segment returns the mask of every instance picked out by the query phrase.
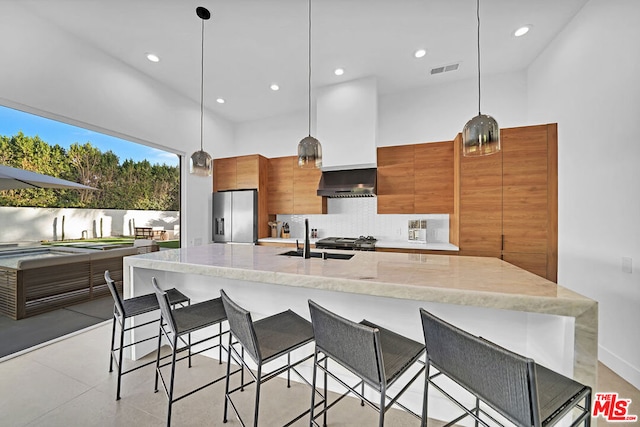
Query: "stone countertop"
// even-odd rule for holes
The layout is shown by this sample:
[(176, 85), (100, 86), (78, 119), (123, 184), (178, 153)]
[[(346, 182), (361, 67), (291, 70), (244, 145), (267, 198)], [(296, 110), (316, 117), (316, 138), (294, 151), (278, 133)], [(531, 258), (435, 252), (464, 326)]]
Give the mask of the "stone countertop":
[[(404, 240), (378, 240), (376, 243), (376, 247), (382, 248), (405, 249), (437, 250), (450, 251), (459, 251), (458, 247), (452, 244), (448, 243), (411, 242)], [(294, 244), (296, 243), (296, 238), (290, 238), (286, 239), (282, 238), (260, 238), (257, 243), (271, 243)], [(319, 239), (310, 239), (310, 243), (313, 244)], [(304, 240), (299, 238), (298, 240), (301, 246), (303, 244)]]
[(232, 279), (355, 293), (385, 297), (406, 299), (577, 317), (587, 311), (597, 309), (597, 302), (496, 258), (355, 251), (351, 260), (321, 259), (317, 258), (305, 259), (280, 255), (284, 248), (268, 246), (211, 244), (126, 257), (125, 266), (222, 277)]
[(376, 248), (406, 249), (432, 250), (453, 251), (459, 251), (458, 247), (452, 244), (448, 243), (422, 242), (403, 240), (379, 240), (376, 244)]

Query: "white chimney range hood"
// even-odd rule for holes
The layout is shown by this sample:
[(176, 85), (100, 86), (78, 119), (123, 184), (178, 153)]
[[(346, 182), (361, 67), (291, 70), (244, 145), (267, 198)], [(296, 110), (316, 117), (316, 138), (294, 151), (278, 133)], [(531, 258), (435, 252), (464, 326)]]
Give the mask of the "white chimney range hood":
[(323, 171), (372, 168), (376, 168), (377, 124), (378, 111), (377, 104), (377, 80), (373, 77), (367, 77), (321, 88), (318, 92), (316, 103), (316, 135), (322, 145), (323, 157)]

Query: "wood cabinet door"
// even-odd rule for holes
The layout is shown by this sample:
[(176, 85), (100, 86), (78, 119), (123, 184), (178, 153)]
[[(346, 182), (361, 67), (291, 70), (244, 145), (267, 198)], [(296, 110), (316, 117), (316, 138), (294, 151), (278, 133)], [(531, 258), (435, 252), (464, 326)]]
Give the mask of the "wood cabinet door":
[(415, 145), (414, 160), (415, 182), (415, 189), (414, 212), (428, 214), (440, 214), (453, 213), (454, 201), (454, 149), (452, 140), (443, 142), (420, 144)]
[(280, 214), (292, 214), (294, 211), (293, 207), (294, 193), (294, 182), (293, 171), (295, 166), (296, 156), (287, 156), (289, 157), (272, 158), (268, 160), (269, 165), (268, 188), (268, 193), (269, 197), (268, 204), (268, 213), (273, 215)]
[(213, 184), (214, 191), (223, 191), (236, 189), (236, 157), (228, 158), (214, 159)]
[(317, 195), (317, 190), (321, 175), (321, 170), (317, 169), (308, 169), (300, 168), (295, 165), (293, 169), (293, 214), (324, 214), (327, 212), (326, 207), (326, 198)]
[(414, 213), (415, 189), (414, 160), (414, 145), (402, 145), (404, 146), (381, 147), (377, 148), (377, 210), (378, 214), (397, 214)]
[(466, 255), (475, 255), (500, 257), (502, 246), (502, 157), (501, 152), (493, 155), (477, 157), (460, 157), (459, 222), (459, 241), (460, 253)]
[(502, 133), (503, 181), (504, 190), (503, 201), (503, 259), (556, 282), (557, 258), (557, 193), (557, 169), (555, 165), (557, 157), (556, 137), (557, 127), (553, 124), (504, 129)]
[(259, 155), (249, 155), (247, 156), (242, 156), (236, 157), (236, 189), (259, 189)]
[(503, 165), (503, 184), (505, 189), (503, 197), (503, 217), (504, 251), (509, 252), (532, 253), (546, 253), (547, 239), (547, 133), (546, 126), (531, 126), (519, 128), (504, 129), (501, 134)]

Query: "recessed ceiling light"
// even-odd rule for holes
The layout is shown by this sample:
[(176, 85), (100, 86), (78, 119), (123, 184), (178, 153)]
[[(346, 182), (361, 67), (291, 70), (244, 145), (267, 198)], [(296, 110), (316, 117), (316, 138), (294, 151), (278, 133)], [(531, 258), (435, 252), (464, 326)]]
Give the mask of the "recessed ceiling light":
[(146, 56), (147, 59), (152, 62), (156, 63), (160, 61), (160, 58), (155, 54), (151, 53), (147, 53)]
[(526, 25), (524, 26), (523, 26), (514, 31), (514, 33), (513, 33), (515, 37), (520, 37), (526, 34), (530, 31), (531, 27), (531, 25)]
[(222, 98), (218, 98), (217, 97), (216, 102), (220, 104), (224, 104), (225, 102), (226, 101)]
[(342, 68), (337, 68), (334, 70), (334, 74), (337, 76), (340, 76), (344, 74), (344, 69)]
[(421, 58), (425, 56), (426, 54), (426, 50), (424, 49), (419, 49), (414, 52), (414, 57), (417, 58)]
[(271, 84), (270, 87), (271, 90), (274, 91), (278, 91), (280, 89), (278, 84)]

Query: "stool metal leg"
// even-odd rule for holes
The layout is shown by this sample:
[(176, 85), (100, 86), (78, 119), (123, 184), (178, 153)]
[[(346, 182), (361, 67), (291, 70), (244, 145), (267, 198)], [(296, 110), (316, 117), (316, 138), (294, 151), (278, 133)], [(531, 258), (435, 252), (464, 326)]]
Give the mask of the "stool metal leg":
[(381, 388), (380, 395), (380, 400), (379, 421), (379, 427), (383, 427), (384, 425), (385, 410), (386, 396), (386, 387), (384, 384)]
[[(229, 335), (228, 356), (226, 374), (225, 388), (225, 392), (223, 416), (223, 423), (227, 423), (227, 417), (229, 388), (230, 370), (232, 357), (232, 337), (230, 333)], [(240, 383), (243, 384), (243, 378)]]
[(112, 328), (110, 353), (110, 357), (109, 372), (113, 372), (113, 356), (115, 340), (116, 320), (116, 310), (114, 306), (114, 310)]
[(290, 359), (290, 353), (288, 353), (287, 356), (287, 366), (289, 367), (287, 370), (287, 388), (290, 388), (290, 368), (291, 364)]
[(424, 390), (423, 404), (423, 408), (420, 427), (427, 427), (428, 407), (428, 399), (429, 377), (429, 370), (430, 364), (428, 361), (428, 355), (425, 365), (425, 369), (424, 373), (425, 377)]
[(161, 351), (162, 333), (163, 335), (162, 328), (162, 324), (160, 323), (158, 338), (157, 354), (156, 361), (155, 377), (154, 388), (154, 392), (158, 392), (158, 384), (159, 376), (160, 362), (161, 358), (160, 355)]
[(245, 369), (244, 362), (244, 347), (241, 346), (241, 361), (242, 359), (241, 368), (242, 368), (241, 373), (241, 391), (244, 391), (244, 367)]
[(260, 392), (261, 380), (262, 368), (261, 364), (259, 364), (257, 369), (256, 392), (255, 403), (254, 418), (254, 422), (253, 426), (256, 427), (258, 426), (259, 407), (260, 399)]
[(120, 399), (121, 382), (122, 370), (123, 356), (124, 336), (126, 320), (124, 317), (117, 321), (120, 323), (120, 340), (118, 353), (117, 370), (117, 385), (116, 400)]
[(171, 426), (171, 421), (173, 398), (174, 385), (176, 362), (177, 340), (177, 336), (174, 335), (173, 339), (172, 350), (171, 372), (169, 389), (168, 396), (168, 404), (167, 427)]
[(327, 370), (328, 356), (327, 358), (325, 354), (324, 365), (324, 404), (323, 423), (323, 427), (327, 427), (327, 410), (328, 388), (328, 377)]

